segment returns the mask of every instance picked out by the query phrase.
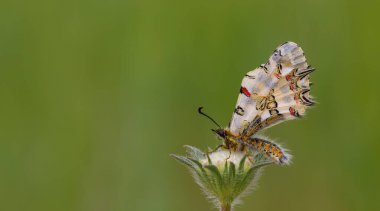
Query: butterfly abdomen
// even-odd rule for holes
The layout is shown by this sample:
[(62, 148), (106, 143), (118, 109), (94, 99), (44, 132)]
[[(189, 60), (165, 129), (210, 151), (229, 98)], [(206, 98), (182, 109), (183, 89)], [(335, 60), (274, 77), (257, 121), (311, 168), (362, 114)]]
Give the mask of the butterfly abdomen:
[(253, 138), (246, 141), (248, 146), (260, 152), (264, 155), (273, 160), (280, 163), (284, 163), (285, 164), (289, 162), (289, 156), (285, 153), (283, 149), (276, 144), (266, 140), (258, 138)]

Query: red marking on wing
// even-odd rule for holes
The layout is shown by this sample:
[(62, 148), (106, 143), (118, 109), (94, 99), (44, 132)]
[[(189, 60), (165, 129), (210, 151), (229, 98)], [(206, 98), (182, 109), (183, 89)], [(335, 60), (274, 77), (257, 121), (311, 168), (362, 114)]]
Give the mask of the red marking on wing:
[(294, 116), (296, 116), (296, 112), (294, 108), (292, 107), (290, 107), (289, 110), (290, 114)]
[(295, 88), (295, 87), (293, 83), (290, 84), (290, 88), (293, 92)]
[(251, 94), (245, 87), (241, 87), (240, 89), (240, 93), (242, 93), (248, 97), (252, 96), (251, 95)]
[(277, 77), (279, 80), (281, 76), (281, 74), (279, 73), (276, 73), (274, 74), (276, 78)]
[(299, 103), (299, 98), (298, 94), (295, 94), (294, 96), (294, 100), (295, 100), (298, 105)]
[(291, 75), (287, 75), (286, 78), (287, 81), (290, 81), (291, 79)]

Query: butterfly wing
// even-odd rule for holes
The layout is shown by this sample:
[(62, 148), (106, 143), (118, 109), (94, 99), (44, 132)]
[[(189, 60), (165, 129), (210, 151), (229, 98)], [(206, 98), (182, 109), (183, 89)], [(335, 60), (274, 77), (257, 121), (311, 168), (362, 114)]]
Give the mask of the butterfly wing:
[(309, 75), (314, 69), (310, 68), (307, 63), (302, 49), (296, 44), (292, 42), (286, 42), (278, 47), (270, 57), (267, 63), (264, 64), (254, 70), (247, 73), (244, 77), (240, 88), (240, 92), (230, 125), (230, 133), (237, 136), (251, 136), (259, 130), (273, 125), (277, 123), (304, 115), (306, 108), (314, 103), (309, 94), (310, 88), (309, 79)]

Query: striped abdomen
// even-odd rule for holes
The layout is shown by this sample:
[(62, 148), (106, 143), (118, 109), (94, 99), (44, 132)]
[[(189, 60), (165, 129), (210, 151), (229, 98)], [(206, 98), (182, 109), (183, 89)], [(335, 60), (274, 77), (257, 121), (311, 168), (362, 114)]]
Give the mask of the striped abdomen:
[(289, 158), (288, 156), (281, 147), (269, 141), (263, 139), (257, 138), (251, 138), (246, 141), (247, 145), (254, 149), (259, 151), (264, 155), (277, 162), (285, 164), (289, 162)]

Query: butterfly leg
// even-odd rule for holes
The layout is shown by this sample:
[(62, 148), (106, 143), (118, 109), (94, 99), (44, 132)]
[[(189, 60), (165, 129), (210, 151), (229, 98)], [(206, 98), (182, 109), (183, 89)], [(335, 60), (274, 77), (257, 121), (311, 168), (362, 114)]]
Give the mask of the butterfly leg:
[(225, 145), (221, 144), (217, 146), (214, 150), (208, 151), (208, 155), (209, 154), (213, 153), (217, 151), (221, 148), (222, 148), (226, 149)]
[(243, 150), (246, 156), (252, 164), (253, 162), (254, 164), (254, 161), (252, 157), (252, 154), (249, 148), (250, 147), (245, 147)]
[(232, 152), (231, 148), (229, 148), (223, 144), (221, 144), (217, 146), (214, 150), (210, 151), (208, 151), (207, 155), (208, 153), (208, 155), (215, 152), (221, 148), (226, 149), (227, 151), (227, 149), (229, 150), (229, 154), (227, 158), (226, 157), (226, 161), (230, 159)]
[(262, 159), (263, 161), (263, 154), (259, 153), (257, 156), (257, 160), (261, 161)]
[(229, 150), (229, 154), (227, 158), (226, 157), (226, 161), (230, 159), (228, 158), (230, 158), (232, 153), (230, 148)]

